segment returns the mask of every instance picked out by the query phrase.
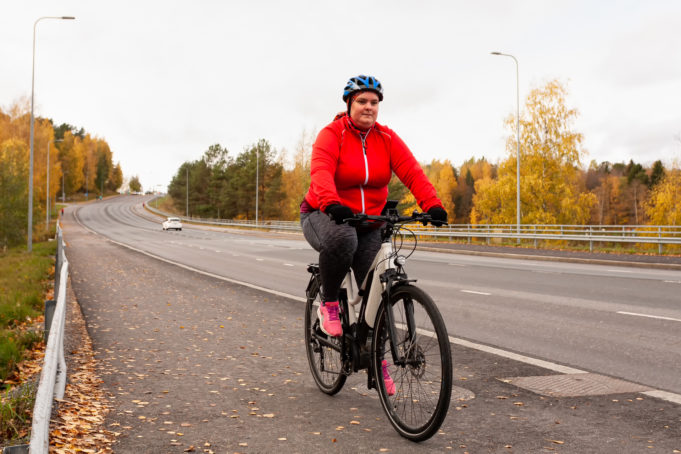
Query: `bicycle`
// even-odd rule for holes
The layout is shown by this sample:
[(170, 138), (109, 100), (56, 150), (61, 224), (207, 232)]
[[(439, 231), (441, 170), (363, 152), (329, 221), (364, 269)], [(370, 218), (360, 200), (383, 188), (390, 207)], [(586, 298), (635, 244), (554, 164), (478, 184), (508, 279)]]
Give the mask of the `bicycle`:
[[(308, 360), (313, 377), (320, 390), (329, 395), (339, 393), (351, 373), (367, 369), (367, 388), (377, 390), (382, 407), (392, 425), (400, 435), (413, 441), (423, 441), (435, 434), (445, 419), (450, 403), (452, 383), (452, 362), (448, 334), (440, 312), (429, 295), (411, 283), (416, 281), (408, 279), (403, 266), (416, 247), (406, 256), (399, 253), (403, 245), (403, 231), (417, 237), (403, 225), (412, 222), (430, 223), (430, 215), (415, 212), (410, 216), (399, 216), (394, 201), (387, 210), (387, 215), (373, 216), (360, 214), (344, 221), (354, 225), (367, 222), (382, 222), (382, 244), (360, 289), (356, 289), (355, 281), (350, 271), (346, 276), (339, 295), (340, 316), (344, 335), (335, 338), (328, 336), (321, 330), (316, 308), (321, 304), (319, 264), (309, 264), (308, 271), (312, 274), (306, 290), (305, 329), (305, 341)], [(393, 395), (389, 395), (385, 384), (382, 364), (384, 359), (392, 360), (387, 366), (395, 386)]]

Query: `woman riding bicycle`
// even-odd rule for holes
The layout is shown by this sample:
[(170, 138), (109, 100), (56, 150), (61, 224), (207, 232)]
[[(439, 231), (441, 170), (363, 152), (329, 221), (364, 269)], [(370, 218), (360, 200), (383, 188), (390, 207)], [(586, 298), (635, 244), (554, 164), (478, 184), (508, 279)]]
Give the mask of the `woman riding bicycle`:
[(319, 266), (323, 295), (318, 314), (322, 330), (329, 336), (338, 337), (342, 335), (338, 299), (340, 287), (347, 272), (352, 267), (358, 285), (361, 285), (381, 244), (381, 235), (378, 229), (364, 226), (354, 227), (342, 222), (358, 213), (373, 215), (380, 214), (387, 200), (389, 183), (393, 171), (413, 194), (421, 209), (430, 215), (434, 225), (446, 223), (447, 214), (433, 187), (410, 150), (394, 131), (376, 122), (379, 104), (383, 99), (383, 87), (375, 77), (360, 75), (349, 79), (342, 96), (348, 111), (340, 114), (320, 132), (313, 146), (311, 161), (311, 184), (301, 204), (301, 224), (305, 238), (319, 254)]

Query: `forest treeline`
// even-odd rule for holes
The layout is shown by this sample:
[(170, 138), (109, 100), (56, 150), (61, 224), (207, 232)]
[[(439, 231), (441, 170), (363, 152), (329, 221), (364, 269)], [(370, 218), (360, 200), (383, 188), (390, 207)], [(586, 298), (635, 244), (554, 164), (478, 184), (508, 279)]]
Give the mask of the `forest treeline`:
[[(56, 201), (61, 199), (63, 193), (67, 200), (77, 193), (87, 193), (93, 198), (106, 192), (119, 190), (123, 182), (123, 175), (120, 164), (113, 164), (113, 154), (108, 144), (104, 139), (93, 136), (82, 128), (77, 128), (68, 124), (54, 125), (52, 119), (34, 118), (33, 203), (34, 231), (46, 230), (38, 227), (46, 216), (47, 197), (51, 198), (50, 205), (53, 209)], [(28, 218), (28, 192), (30, 141), (30, 106), (25, 102), (17, 102), (6, 111), (0, 109), (0, 249), (22, 243), (26, 239)], [(49, 172), (49, 189), (46, 181)], [(49, 170), (48, 168), (48, 148), (49, 152)]]
[[(677, 163), (666, 169), (660, 159), (649, 165), (635, 162), (583, 162), (587, 152), (582, 147), (583, 136), (572, 128), (578, 114), (576, 109), (568, 108), (565, 102), (567, 91), (564, 85), (555, 80), (529, 93), (520, 121), (521, 170), (520, 174), (521, 220), (523, 224), (681, 225), (681, 172)], [(296, 220), (299, 215), (299, 205), (309, 185), (310, 157), (315, 134), (304, 131), (292, 155), (274, 149), (268, 141), (261, 139), (235, 156), (219, 144), (211, 145), (200, 159), (182, 164), (167, 189), (177, 211), (190, 216), (229, 219), (255, 219), (256, 179), (258, 184), (258, 215), (260, 219)], [(512, 224), (516, 222), (516, 153), (515, 116), (511, 114), (506, 121), (509, 130), (506, 159), (492, 164), (484, 158), (471, 158), (457, 167), (448, 160), (434, 160), (422, 166), (450, 215), (450, 222), (461, 224)], [(406, 213), (417, 208), (413, 197), (394, 175), (389, 187), (390, 198), (400, 200), (400, 208)]]

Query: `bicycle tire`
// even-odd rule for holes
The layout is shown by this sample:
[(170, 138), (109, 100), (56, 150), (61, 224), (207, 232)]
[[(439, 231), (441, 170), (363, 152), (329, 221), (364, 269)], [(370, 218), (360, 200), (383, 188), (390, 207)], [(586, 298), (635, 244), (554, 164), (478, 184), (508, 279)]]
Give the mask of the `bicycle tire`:
[[(341, 350), (341, 339), (325, 335), (319, 327), (319, 321), (317, 313), (317, 309), (321, 303), (321, 298), (318, 284), (308, 296), (305, 311), (305, 340), (308, 362), (313, 377), (320, 390), (329, 395), (333, 395), (339, 392), (345, 384), (347, 376), (344, 372)], [(320, 338), (326, 340), (331, 346), (320, 343)]]
[[(406, 360), (404, 366), (393, 365), (388, 336), (385, 302), (381, 306), (377, 314), (373, 339), (372, 362), (375, 382), (381, 404), (390, 422), (400, 435), (412, 441), (424, 441), (436, 433), (446, 417), (451, 399), (452, 377), (452, 361), (450, 344), (445, 324), (437, 307), (429, 295), (417, 287), (410, 285), (401, 285), (391, 290), (390, 301), (393, 311), (396, 336), (397, 356), (404, 356)], [(413, 308), (414, 319), (416, 326), (414, 342), (410, 341), (407, 328), (407, 309), (410, 304)], [(387, 370), (395, 385), (394, 395), (388, 396), (382, 366), (383, 359), (388, 361)]]

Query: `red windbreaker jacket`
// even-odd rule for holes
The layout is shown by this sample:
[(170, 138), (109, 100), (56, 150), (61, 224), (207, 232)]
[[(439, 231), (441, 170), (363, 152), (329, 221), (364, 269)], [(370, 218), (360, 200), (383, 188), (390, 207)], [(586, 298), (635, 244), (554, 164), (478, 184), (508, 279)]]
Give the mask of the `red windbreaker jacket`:
[(313, 146), (311, 161), (311, 183), (305, 199), (312, 208), (324, 211), (330, 205), (339, 203), (349, 207), (353, 212), (374, 215), (379, 215), (388, 197), (388, 185), (393, 171), (412, 193), (423, 211), (442, 204), (438, 198), (435, 190), (410, 150), (394, 131), (377, 123), (364, 134), (354, 126), (346, 115), (327, 125), (319, 134)]

